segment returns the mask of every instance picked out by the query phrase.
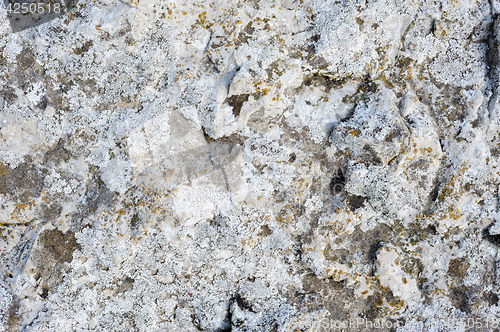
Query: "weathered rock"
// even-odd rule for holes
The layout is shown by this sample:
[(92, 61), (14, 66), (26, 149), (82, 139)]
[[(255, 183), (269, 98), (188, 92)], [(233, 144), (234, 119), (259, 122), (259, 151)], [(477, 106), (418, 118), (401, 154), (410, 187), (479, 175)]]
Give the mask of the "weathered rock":
[(361, 330), (374, 324), (387, 331), (462, 330), (457, 319), (491, 326), (498, 315), (500, 223), (499, 199), (500, 149), (498, 2), (481, 0), (465, 2), (363, 1), (239, 1), (125, 2), (65, 1), (63, 11), (35, 20), (32, 12), (15, 21), (15, 13), (4, 11), (0, 27), (0, 331), (216, 331)]

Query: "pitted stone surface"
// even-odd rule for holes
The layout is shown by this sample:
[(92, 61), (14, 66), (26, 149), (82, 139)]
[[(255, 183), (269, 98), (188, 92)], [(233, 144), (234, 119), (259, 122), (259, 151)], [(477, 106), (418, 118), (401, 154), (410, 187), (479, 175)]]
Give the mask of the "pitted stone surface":
[(500, 214), (499, 210), (500, 136), (498, 1), (287, 0), (271, 1), (142, 1), (82, 0), (68, 2), (64, 13), (31, 27), (15, 27), (2, 3), (0, 9), (0, 331), (335, 331), (361, 331), (372, 324), (382, 331), (417, 331), (451, 331), (491, 331), (499, 316)]

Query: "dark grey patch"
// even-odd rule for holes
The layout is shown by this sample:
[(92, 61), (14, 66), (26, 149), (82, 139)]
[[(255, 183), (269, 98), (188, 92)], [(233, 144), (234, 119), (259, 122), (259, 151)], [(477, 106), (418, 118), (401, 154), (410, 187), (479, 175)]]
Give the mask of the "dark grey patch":
[(43, 299), (47, 299), (49, 294), (49, 288), (45, 286), (42, 287), (42, 293), (41, 291), (40, 297)]
[(367, 298), (368, 308), (362, 312), (362, 317), (366, 318), (367, 320), (371, 321), (377, 318), (379, 314), (380, 309), (378, 308), (376, 304), (378, 300), (379, 300), (377, 296), (372, 295)]
[(390, 227), (384, 224), (379, 224), (371, 231), (363, 232), (357, 227), (355, 231), (350, 236), (346, 234), (336, 239), (340, 243), (348, 243), (346, 247), (351, 253), (347, 260), (352, 261), (356, 260), (354, 255), (358, 250), (364, 253), (362, 260), (362, 264), (372, 264), (375, 262), (378, 249), (384, 244), (393, 240), (394, 232)]
[(338, 282), (330, 278), (321, 279), (313, 274), (308, 274), (303, 277), (302, 281), (303, 289), (299, 292), (293, 293), (293, 303), (307, 310), (316, 310), (326, 308), (330, 313), (328, 318), (337, 320), (348, 321), (350, 317), (354, 317), (362, 312), (366, 307), (362, 300), (355, 297), (351, 288), (347, 286), (345, 281)]
[(349, 251), (346, 249), (338, 249), (332, 250), (331, 246), (329, 245), (328, 245), (324, 252), (325, 258), (329, 260), (338, 262), (342, 264), (346, 264), (350, 263), (348, 259), (349, 255)]
[(428, 233), (434, 235), (438, 234), (437, 233), (437, 229), (435, 225), (429, 225), (427, 228)]
[(354, 212), (360, 208), (364, 206), (365, 202), (367, 199), (368, 198), (364, 196), (352, 195), (348, 195), (347, 197), (347, 201), (348, 205), (352, 212)]
[(422, 170), (426, 170), (428, 167), (429, 162), (425, 159), (418, 159), (418, 160), (411, 163), (407, 168), (409, 170), (415, 170), (417, 169)]
[(234, 95), (228, 98), (227, 99), (228, 104), (233, 108), (233, 113), (234, 117), (238, 117), (241, 111), (241, 109), (244, 103), (248, 101), (250, 95), (248, 94), (242, 94), (240, 95)]
[(490, 118), (498, 96), (499, 82), (499, 75), (500, 57), (498, 53), (499, 46), (499, 42), (497, 34), (499, 22), (498, 19), (499, 15), (493, 7), (493, 1), (490, 0), (489, 3), (491, 12), (494, 13), (491, 22), (488, 27), (487, 40), (488, 50), (485, 55), (486, 55), (485, 60), (487, 67), (487, 74), (489, 86), (492, 92), (492, 94), (488, 102), (488, 110), (490, 110)]
[(15, 296), (7, 312), (7, 317), (4, 328), (5, 326), (7, 329), (7, 331), (14, 331), (18, 330), (18, 327), (21, 321), (21, 315), (19, 314), (19, 310), (21, 306), (20, 299), (16, 296)]
[(247, 310), (251, 312), (254, 312), (252, 308), (251, 303), (240, 295), (241, 294), (236, 294), (234, 298), (234, 299), (240, 308)]
[(43, 244), (43, 249), (46, 254), (50, 254), (56, 263), (62, 263), (71, 262), (73, 258), (73, 252), (78, 249), (79, 251), (82, 247), (77, 242), (73, 232), (69, 230), (65, 233), (56, 229), (52, 230), (46, 230), (40, 234), (39, 239), (39, 243)]
[(223, 227), (221, 228), (227, 227), (229, 219), (229, 218), (220, 214), (218, 214), (213, 217), (213, 218), (209, 220), (210, 225), (213, 227)]
[(130, 221), (130, 224), (131, 228), (135, 229), (139, 225), (141, 221), (139, 217), (138, 213), (135, 213), (132, 217)]
[(18, 67), (23, 70), (26, 70), (31, 68), (35, 62), (35, 58), (33, 52), (30, 48), (26, 47), (24, 47), (21, 52), (17, 55), (17, 59)]
[(440, 200), (440, 196), (439, 196), (441, 189), (446, 181), (446, 172), (447, 168), (445, 167), (440, 167), (440, 168), (437, 175), (436, 176), (433, 181), (433, 186), (431, 191), (429, 195), (426, 211), (427, 215), (432, 209)]
[(66, 263), (70, 263), (73, 259), (73, 251), (82, 249), (76, 240), (73, 232), (69, 230), (65, 233), (57, 229), (43, 231), (37, 239), (38, 245), (32, 254), (35, 267), (35, 273), (34, 277), (41, 286), (42, 290), (41, 297), (46, 299), (50, 293), (62, 282), (63, 278), (61, 270), (69, 268)]
[(42, 110), (45, 110), (48, 104), (48, 100), (46, 96), (44, 96), (40, 99), (42, 100), (35, 106), (38, 108)]
[(8, 60), (4, 57), (3, 53), (4, 47), (0, 48), (0, 66), (2, 66), (6, 65), (7, 61)]
[(371, 264), (375, 263), (379, 249), (383, 246), (383, 242), (381, 241), (377, 241), (377, 242), (372, 244), (369, 249), (368, 254), (368, 259)]
[(116, 202), (119, 195), (118, 192), (110, 191), (100, 177), (98, 167), (90, 166), (90, 172), (92, 175), (92, 180), (88, 185), (85, 195), (82, 201), (77, 207), (77, 211), (71, 215), (72, 217), (73, 226), (80, 229), (87, 225), (85, 222), (87, 216), (96, 213), (100, 207), (112, 207)]
[(252, 22), (249, 22), (246, 27), (239, 33), (236, 43), (238, 45), (245, 43), (247, 43), (253, 34), (255, 30), (252, 26)]
[(461, 287), (452, 288), (449, 297), (451, 302), (454, 307), (466, 313), (470, 313), (471, 309), (469, 305), (469, 288), (465, 286), (461, 286)]
[(303, 215), (305, 211), (305, 208), (303, 204), (295, 204), (290, 207), (291, 212), (297, 217), (299, 217)]
[[(96, 92), (98, 91), (96, 86), (97, 84), (95, 80), (91, 78), (86, 80), (83, 80), (76, 78), (75, 81), (82, 89), (88, 91), (92, 92)], [(122, 100), (123, 102), (123, 99), (127, 99), (129, 100), (124, 103), (129, 102), (130, 104), (130, 96), (126, 98), (122, 97), (120, 97)], [(103, 89), (105, 88), (100, 88)]]
[(330, 183), (330, 190), (332, 194), (339, 194), (343, 192), (345, 184), (345, 178), (341, 169), (338, 169), (337, 173), (335, 175), (332, 179)]
[(116, 294), (123, 293), (133, 290), (133, 285), (135, 280), (129, 277), (126, 277), (125, 280), (122, 281), (121, 285), (118, 286), (116, 290)]
[(488, 292), (483, 295), (484, 300), (491, 306), (499, 304), (498, 303), (499, 299), (498, 295), (492, 292)]
[(4, 85), (0, 91), (0, 97), (1, 97), (8, 103), (13, 103), (17, 98), (17, 94), (16, 96), (14, 88), (10, 87), (11, 86)]
[[(40, 0), (3, 0), (5, 8), (8, 8), (12, 10), (7, 11), (7, 16), (13, 33), (22, 31), (48, 22), (69, 12), (77, 4), (78, 0), (68, 0), (64, 1), (60, 0), (53, 0), (49, 2)], [(26, 11), (22, 9), (23, 5), (31, 9)], [(42, 4), (44, 6), (44, 10), (38, 10)]]
[(17, 80), (17, 84), (20, 89), (25, 90), (29, 88), (32, 84), (41, 80), (43, 75), (44, 70), (37, 62), (34, 54), (29, 45), (23, 47), (22, 51), (17, 55), (17, 66), (14, 67), (14, 73), (12, 73), (12, 77)]
[(0, 193), (3, 194), (17, 195), (21, 191), (29, 192), (29, 197), (38, 197), (43, 189), (45, 175), (38, 167), (31, 163), (25, 162), (12, 169), (4, 165), (5, 173), (6, 174), (0, 175)]
[(386, 142), (393, 142), (394, 139), (401, 138), (402, 136), (402, 131), (399, 129), (393, 129), (395, 130), (390, 130), (392, 131), (388, 134), (386, 136), (384, 140)]
[(494, 224), (490, 224), (489, 226), (483, 229), (482, 234), (482, 238), (487, 241), (499, 247), (500, 247), (500, 234), (490, 234), (490, 230), (493, 225)]
[(42, 205), (40, 215), (40, 217), (44, 220), (49, 222), (56, 221), (57, 219), (60, 215), (62, 211), (62, 206), (58, 204), (53, 203), (49, 205), (48, 204)]
[(430, 199), (431, 203), (435, 202), (437, 199), (439, 193), (440, 185), (440, 184), (437, 178), (436, 177), (433, 188), (430, 193)]
[(348, 77), (340, 78), (331, 77), (325, 74), (314, 73), (314, 74), (308, 77), (303, 83), (303, 85), (308, 87), (311, 86), (324, 86), (326, 93), (333, 89), (337, 89), (342, 88), (345, 83), (348, 81)]
[(315, 55), (309, 60), (309, 64), (313, 67), (318, 69), (323, 70), (327, 69), (329, 64), (328, 63), (324, 58), (323, 56), (319, 55)]
[(257, 235), (262, 237), (266, 237), (272, 234), (272, 230), (266, 225), (262, 225), (258, 234)]
[(73, 51), (74, 54), (77, 55), (81, 55), (85, 53), (93, 46), (93, 41), (91, 40), (89, 40), (84, 43), (83, 43), (81, 47), (76, 47)]
[(365, 145), (364, 145), (363, 149), (366, 153), (356, 158), (358, 162), (363, 163), (369, 165), (373, 164), (374, 165), (378, 165), (382, 164), (382, 161), (375, 150), (374, 150), (372, 146), (371, 146), (367, 144)]
[(447, 114), (446, 115), (451, 122), (458, 121), (463, 122), (467, 114), (466, 113), (462, 108), (458, 109), (450, 108)]
[(466, 276), (467, 270), (470, 265), (467, 258), (466, 257), (462, 257), (462, 258), (451, 259), (448, 268), (448, 272), (447, 270), (448, 275), (461, 279), (462, 279)]
[(58, 166), (62, 162), (68, 162), (71, 158), (71, 154), (65, 147), (65, 141), (61, 139), (44, 154), (43, 164), (50, 167)]
[(306, 49), (307, 54), (306, 59), (311, 59), (316, 53), (316, 45), (319, 40), (320, 40), (321, 36), (319, 35), (315, 35), (310, 38), (309, 39), (310, 44), (307, 45), (305, 51)]

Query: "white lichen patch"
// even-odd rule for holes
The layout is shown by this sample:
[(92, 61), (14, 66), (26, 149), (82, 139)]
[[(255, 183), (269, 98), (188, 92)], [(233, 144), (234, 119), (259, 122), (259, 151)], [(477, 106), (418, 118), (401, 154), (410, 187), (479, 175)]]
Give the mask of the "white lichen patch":
[(377, 272), (380, 279), (380, 284), (385, 287), (389, 287), (394, 295), (405, 301), (410, 301), (412, 300), (417, 301), (420, 299), (421, 295), (417, 285), (417, 281), (401, 269), (400, 259), (401, 261), (403, 259), (396, 248), (391, 246), (385, 246), (380, 249), (377, 258)]
[(296, 1), (136, 1), (82, 0), (53, 19), (19, 31), (5, 9), (0, 14), (0, 331), (275, 331), (358, 330), (342, 324), (362, 319), (365, 324), (399, 321), (398, 331), (466, 331), (454, 318), (492, 323), (499, 313), (500, 179), (499, 26), (497, 1)]

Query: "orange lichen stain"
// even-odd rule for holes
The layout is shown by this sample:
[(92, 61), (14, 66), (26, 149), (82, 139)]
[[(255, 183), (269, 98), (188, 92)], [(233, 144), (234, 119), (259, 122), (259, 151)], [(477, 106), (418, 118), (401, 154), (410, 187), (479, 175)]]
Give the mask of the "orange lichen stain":
[(115, 213), (121, 216), (121, 215), (125, 215), (126, 213), (126, 212), (122, 207), (122, 209), (115, 211)]
[(425, 152), (431, 153), (432, 152), (432, 148), (430, 147), (426, 148), (422, 148), (421, 150)]
[(455, 212), (451, 206), (449, 209), (450, 213), (449, 211), (449, 217), (452, 219), (456, 220), (460, 218), (461, 216), (461, 215), (460, 211), (458, 207), (457, 207)]
[(349, 132), (352, 136), (359, 137), (359, 136), (361, 132), (362, 131), (355, 129), (350, 130)]
[(28, 204), (16, 203), (13, 211), (10, 215), (12, 216), (13, 215), (17, 212), (20, 212), (25, 210), (28, 205), (30, 206), (30, 211), (31, 209), (31, 205), (34, 204), (34, 201)]

